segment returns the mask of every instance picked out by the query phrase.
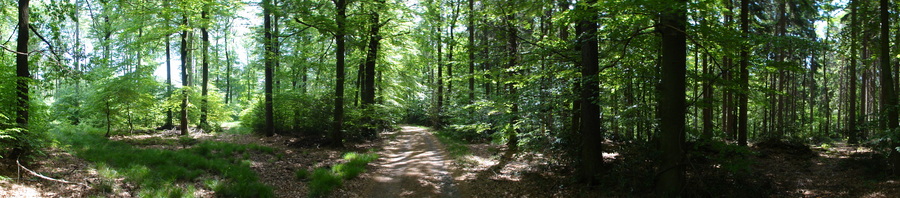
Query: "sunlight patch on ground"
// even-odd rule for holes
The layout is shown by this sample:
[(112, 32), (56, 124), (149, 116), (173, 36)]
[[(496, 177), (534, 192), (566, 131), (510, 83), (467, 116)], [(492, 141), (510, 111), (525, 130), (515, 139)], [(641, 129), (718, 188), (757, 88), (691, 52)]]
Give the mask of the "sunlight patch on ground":
[[(19, 184), (4, 180), (0, 180), (0, 197), (44, 197), (39, 189), (29, 186)], [(54, 197), (54, 194), (48, 194), (47, 197)]]

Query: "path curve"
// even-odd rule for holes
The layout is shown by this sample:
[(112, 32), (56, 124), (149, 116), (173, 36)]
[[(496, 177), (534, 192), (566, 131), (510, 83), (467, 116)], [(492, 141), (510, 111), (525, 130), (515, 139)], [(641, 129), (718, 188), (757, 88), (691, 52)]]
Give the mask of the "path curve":
[(402, 131), (386, 132), (381, 135), (384, 139), (383, 150), (379, 152), (380, 157), (374, 164), (375, 168), (370, 176), (365, 178), (364, 184), (359, 195), (370, 197), (459, 197), (457, 190), (453, 184), (453, 180), (448, 168), (451, 163), (446, 156), (444, 148), (434, 135), (427, 128), (412, 126), (401, 126)]

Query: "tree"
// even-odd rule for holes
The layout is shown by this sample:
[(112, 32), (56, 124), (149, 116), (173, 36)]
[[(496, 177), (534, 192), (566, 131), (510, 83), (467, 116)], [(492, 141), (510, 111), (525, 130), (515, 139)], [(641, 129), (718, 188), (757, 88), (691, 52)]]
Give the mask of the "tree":
[(659, 88), (660, 97), (660, 148), (663, 154), (660, 164), (660, 171), (657, 181), (657, 194), (662, 197), (680, 197), (684, 184), (685, 175), (684, 170), (685, 111), (686, 71), (686, 27), (687, 23), (686, 8), (686, 0), (677, 0), (671, 4), (670, 8), (662, 12), (658, 27), (662, 38), (661, 47), (661, 80)]
[(21, 128), (27, 128), (29, 123), (29, 83), (32, 79), (29, 69), (28, 52), (29, 30), (29, 0), (19, 0), (18, 5), (18, 30), (16, 62), (16, 76), (17, 98), (16, 103), (17, 107), (16, 122)]
[(189, 100), (188, 95), (188, 90), (187, 88), (191, 86), (191, 76), (189, 72), (192, 70), (190, 64), (191, 64), (189, 47), (190, 49), (190, 43), (188, 38), (190, 33), (188, 26), (188, 17), (186, 14), (182, 16), (182, 26), (184, 26), (181, 35), (181, 48), (180, 55), (181, 59), (182, 87), (183, 87), (182, 94), (183, 94), (181, 106), (181, 117), (180, 124), (181, 135), (189, 135), (188, 124), (188, 104)]
[(747, 144), (748, 99), (749, 85), (749, 72), (747, 68), (749, 64), (749, 45), (745, 44), (748, 40), (749, 34), (749, 0), (741, 0), (741, 9), (740, 18), (741, 36), (744, 40), (740, 53), (740, 91), (738, 95), (738, 120), (737, 124), (738, 128), (737, 132), (738, 138), (738, 144), (745, 147)]
[(264, 36), (263, 40), (264, 50), (264, 94), (264, 122), (263, 133), (268, 136), (274, 135), (274, 130), (273, 85), (274, 81), (273, 77), (274, 73), (274, 53), (275, 49), (273, 44), (274, 40), (272, 33), (272, 13), (273, 5), (271, 4), (271, 0), (265, 0), (262, 2), (264, 23)]
[(201, 19), (202, 21), (200, 30), (201, 32), (202, 45), (201, 58), (202, 56), (201, 77), (202, 80), (201, 85), (201, 101), (200, 106), (201, 110), (200, 121), (199, 125), (202, 130), (209, 130), (208, 115), (208, 95), (209, 73), (209, 48), (210, 42), (208, 29), (209, 19), (208, 15), (209, 5), (204, 3), (201, 13)]
[(332, 0), (336, 7), (336, 31), (334, 35), (336, 48), (336, 72), (334, 108), (333, 117), (332, 135), (331, 140), (334, 145), (341, 147), (343, 146), (343, 134), (344, 108), (344, 93), (345, 71), (345, 26), (346, 20), (347, 0)]
[(577, 6), (582, 18), (577, 25), (580, 31), (579, 40), (581, 58), (580, 62), (581, 66), (581, 87), (579, 100), (581, 105), (581, 121), (580, 132), (583, 137), (582, 142), (582, 161), (580, 178), (589, 183), (593, 183), (597, 174), (601, 173), (603, 161), (602, 154), (603, 131), (600, 124), (600, 108), (597, 102), (599, 95), (599, 64), (598, 60), (599, 50), (599, 43), (597, 35), (598, 24), (597, 26), (598, 15), (592, 5), (596, 3), (596, 0), (587, 0)]
[[(889, 4), (887, 0), (880, 0), (880, 23), (881, 21), (880, 36), (881, 40), (880, 45), (881, 50), (880, 59), (881, 73), (880, 81), (882, 88), (881, 95), (882, 99), (881, 108), (882, 114), (885, 115), (883, 122), (886, 124), (885, 130), (895, 135), (900, 132), (897, 131), (898, 124), (897, 95), (895, 94), (894, 85), (891, 69), (890, 38), (889, 30), (890, 26)], [(894, 139), (892, 145), (894, 149), (890, 149), (890, 155), (895, 175), (900, 175), (900, 161), (900, 151), (895, 148), (900, 148), (900, 141)]]

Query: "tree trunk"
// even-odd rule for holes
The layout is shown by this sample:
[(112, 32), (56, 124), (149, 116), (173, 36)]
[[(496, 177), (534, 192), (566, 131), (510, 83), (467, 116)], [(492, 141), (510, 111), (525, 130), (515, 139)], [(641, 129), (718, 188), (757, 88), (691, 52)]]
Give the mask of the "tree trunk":
[(582, 4), (579, 4), (578, 10), (582, 11), (585, 16), (577, 25), (581, 35), (578, 36), (579, 40), (581, 59), (581, 85), (579, 101), (580, 101), (580, 131), (583, 138), (581, 144), (582, 149), (581, 154), (582, 161), (580, 179), (590, 184), (595, 183), (597, 176), (603, 172), (603, 160), (602, 153), (603, 131), (600, 124), (600, 108), (596, 101), (599, 96), (599, 43), (597, 34), (598, 28), (597, 22), (598, 18), (596, 11), (592, 6), (598, 1), (595, 0), (588, 0)]
[(712, 119), (713, 115), (713, 101), (712, 97), (713, 89), (712, 85), (713, 81), (711, 77), (712, 73), (710, 66), (709, 68), (708, 59), (711, 57), (707, 55), (708, 56), (704, 56), (702, 63), (704, 72), (704, 77), (703, 90), (702, 117), (703, 127), (702, 138), (706, 140), (711, 140), (713, 135), (713, 123)]
[(468, 23), (467, 27), (468, 33), (468, 52), (469, 76), (468, 83), (469, 94), (468, 101), (470, 104), (474, 102), (475, 98), (475, 79), (474, 75), (475, 65), (475, 29), (474, 22), (475, 18), (474, 13), (474, 0), (468, 0), (468, 7), (469, 11), (468, 16)]
[(29, 69), (28, 53), (29, 29), (29, 0), (19, 0), (18, 5), (18, 30), (16, 64), (17, 105), (18, 109), (17, 110), (16, 123), (21, 127), (27, 129), (29, 124), (29, 100), (29, 85), (32, 78)]
[(363, 107), (366, 108), (375, 103), (375, 76), (376, 70), (375, 70), (381, 37), (379, 34), (380, 28), (379, 15), (376, 11), (372, 13), (370, 32), (369, 31), (370, 36), (368, 50), (366, 54), (365, 64), (363, 77), (362, 100)]
[[(166, 65), (166, 97), (171, 97), (173, 85), (172, 86), (171, 65), (171, 39), (170, 35), (166, 35), (165, 41)], [(166, 108), (166, 118), (164, 126), (161, 128), (166, 129), (172, 129), (174, 126), (173, 117), (173, 113), (171, 108)]]
[[(209, 48), (210, 43), (208, 29), (206, 23), (201, 26), (202, 52), (201, 50), (202, 55), (201, 78), (202, 78), (201, 99), (200, 109), (201, 109), (199, 128), (202, 130), (208, 130), (209, 125), (208, 120), (208, 91), (209, 69), (209, 62), (208, 58)], [(201, 19), (205, 21), (209, 19), (207, 15), (207, 10), (208, 8), (205, 4), (201, 14)]]
[(270, 0), (263, 0), (262, 4), (263, 8), (264, 26), (264, 94), (264, 120), (265, 120), (263, 132), (266, 136), (270, 136), (274, 135), (273, 92), (274, 74), (274, 51), (272, 29), (272, 5)]
[[(190, 86), (190, 76), (189, 72), (191, 71), (190, 66), (190, 60), (189, 47), (188, 36), (190, 31), (186, 29), (182, 31), (181, 38), (181, 58), (182, 64), (181, 68), (182, 78), (182, 91), (181, 116), (181, 129), (181, 135), (188, 135), (188, 116), (187, 112), (188, 102), (188, 90)], [(183, 15), (182, 23), (186, 26), (188, 25), (188, 17)]]
[[(748, 101), (749, 81), (748, 68), (749, 62), (749, 46), (742, 46), (740, 53), (740, 81), (741, 91), (739, 94), (739, 111), (737, 127), (738, 125), (738, 144), (742, 146), (747, 146), (747, 141)], [(741, 0), (741, 11), (740, 15), (741, 19), (741, 35), (744, 40), (749, 40), (749, 0)]]
[(659, 27), (662, 37), (661, 54), (661, 62), (660, 103), (660, 148), (663, 154), (660, 166), (660, 171), (657, 183), (657, 194), (661, 197), (676, 197), (681, 195), (684, 184), (685, 175), (684, 170), (685, 113), (686, 69), (686, 38), (685, 29), (687, 21), (686, 12), (686, 0), (678, 0), (672, 3), (673, 8), (662, 13)]
[(336, 8), (337, 16), (336, 20), (337, 30), (335, 34), (336, 50), (336, 72), (335, 93), (333, 122), (332, 133), (332, 144), (339, 147), (343, 147), (343, 130), (342, 132), (344, 113), (344, 92), (345, 70), (345, 32), (346, 8), (346, 0), (334, 0)]
[(856, 111), (857, 113), (856, 105), (857, 103), (856, 98), (857, 84), (856, 80), (857, 72), (857, 58), (858, 50), (856, 44), (858, 36), (858, 17), (859, 11), (858, 0), (851, 0), (850, 5), (852, 8), (851, 22), (850, 26), (851, 32), (850, 46), (851, 50), (850, 62), (848, 78), (849, 83), (847, 91), (849, 91), (848, 96), (848, 109), (847, 111), (848, 117), (847, 121), (848, 143), (855, 144), (859, 142), (858, 137), (859, 137), (856, 125)]
[[(515, 69), (517, 62), (518, 50), (517, 27), (511, 25), (515, 19), (515, 15), (509, 14), (506, 18), (508, 25), (508, 42), (509, 52), (508, 50), (509, 61), (507, 71), (511, 71), (509, 77), (518, 76), (518, 72)], [(517, 83), (511, 82), (506, 84), (510, 92), (508, 97), (512, 97), (508, 101), (512, 103), (511, 112), (513, 118), (510, 123), (517, 124), (519, 117), (519, 112)], [(517, 152), (518, 148), (518, 128), (514, 127), (512, 131), (510, 131), (509, 138), (507, 144), (508, 152)], [(448, 53), (452, 54), (452, 50)]]
[[(888, 0), (880, 0), (880, 18), (881, 22), (880, 37), (881, 52), (880, 57), (881, 75), (880, 82), (882, 86), (882, 90), (881, 94), (882, 98), (881, 108), (882, 114), (886, 114), (885, 120), (886, 126), (885, 130), (891, 133), (899, 133), (895, 130), (898, 124), (898, 113), (896, 109), (897, 101), (897, 95), (895, 93), (891, 70), (890, 51), (890, 36), (889, 32), (890, 24), (888, 7), (889, 5)], [(900, 153), (895, 149), (890, 149), (891, 151), (890, 156), (894, 174), (900, 174)], [(900, 146), (900, 141), (896, 140), (893, 140), (892, 147), (896, 147)]]

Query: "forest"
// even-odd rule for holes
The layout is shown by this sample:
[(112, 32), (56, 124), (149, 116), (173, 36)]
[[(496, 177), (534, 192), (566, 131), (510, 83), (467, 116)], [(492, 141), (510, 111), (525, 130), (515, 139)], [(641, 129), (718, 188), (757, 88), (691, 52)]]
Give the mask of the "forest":
[(0, 197), (900, 197), (900, 92), (900, 2), (893, 0), (179, 0), (0, 0), (0, 127)]

